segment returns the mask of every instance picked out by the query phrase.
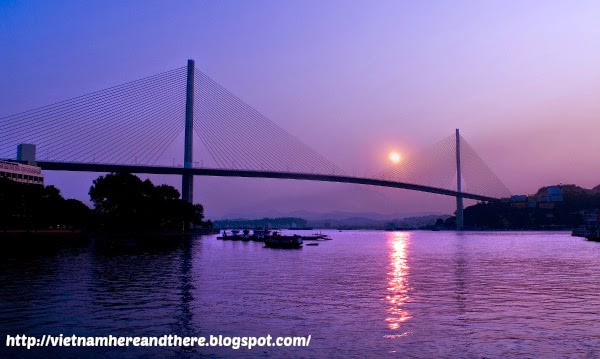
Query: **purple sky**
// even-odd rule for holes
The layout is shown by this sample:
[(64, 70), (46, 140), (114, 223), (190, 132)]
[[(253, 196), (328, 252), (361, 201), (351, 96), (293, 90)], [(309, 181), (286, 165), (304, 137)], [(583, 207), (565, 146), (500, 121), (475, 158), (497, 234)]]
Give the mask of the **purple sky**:
[[(531, 193), (543, 185), (571, 182), (588, 188), (600, 184), (600, 168), (597, 157), (600, 152), (600, 3), (594, 1), (196, 1), (2, 1), (0, 5), (0, 116), (5, 116), (185, 65), (187, 58), (195, 58), (197, 67), (350, 174), (369, 175), (389, 165), (388, 154), (392, 148), (405, 154), (421, 149), (451, 134), (456, 127), (513, 193)], [(272, 181), (204, 178), (197, 180), (197, 200), (205, 204), (209, 216), (271, 208), (286, 211), (294, 209), (397, 212), (452, 211), (453, 199), (439, 196), (353, 186), (286, 181), (270, 187)], [(94, 175), (49, 173), (47, 183), (58, 185), (65, 195), (87, 200), (87, 190)], [(180, 180), (156, 178), (176, 185)], [(238, 188), (233, 199), (230, 188)]]

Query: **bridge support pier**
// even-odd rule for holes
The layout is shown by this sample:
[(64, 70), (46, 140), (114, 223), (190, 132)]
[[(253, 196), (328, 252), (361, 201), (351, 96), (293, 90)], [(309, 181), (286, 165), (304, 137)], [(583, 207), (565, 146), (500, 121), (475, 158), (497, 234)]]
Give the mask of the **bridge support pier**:
[(456, 229), (460, 231), (464, 228), (463, 208), (462, 185), (461, 173), (460, 150), (460, 138), (459, 129), (456, 129), (456, 155), (457, 177), (457, 186), (456, 207)]
[[(186, 99), (185, 129), (184, 140), (184, 168), (193, 168), (193, 111), (194, 89), (194, 60), (189, 59), (187, 63), (187, 76)], [(193, 203), (193, 180), (194, 176), (185, 172), (182, 176), (182, 199), (190, 203)]]

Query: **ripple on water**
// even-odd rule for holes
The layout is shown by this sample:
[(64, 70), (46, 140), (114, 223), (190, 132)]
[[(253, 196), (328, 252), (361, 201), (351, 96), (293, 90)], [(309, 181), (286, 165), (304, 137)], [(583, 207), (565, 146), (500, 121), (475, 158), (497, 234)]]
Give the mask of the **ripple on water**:
[[(600, 282), (597, 265), (600, 261), (600, 245), (571, 237), (567, 233), (503, 232), (336, 232), (329, 233), (334, 240), (298, 250), (271, 250), (253, 242), (218, 241), (212, 236), (199, 237), (167, 248), (113, 252), (91, 248), (63, 250), (46, 255), (5, 256), (0, 264), (0, 312), (1, 334), (158, 335), (168, 334), (191, 335), (312, 335), (310, 348), (269, 348), (235, 351), (224, 349), (103, 349), (96, 352), (103, 357), (144, 357), (150, 354), (174, 357), (194, 357), (200, 354), (230, 357), (388, 357), (545, 357), (600, 356), (600, 296), (596, 295)], [(48, 354), (84, 356), (93, 353), (85, 350), (58, 350)]]

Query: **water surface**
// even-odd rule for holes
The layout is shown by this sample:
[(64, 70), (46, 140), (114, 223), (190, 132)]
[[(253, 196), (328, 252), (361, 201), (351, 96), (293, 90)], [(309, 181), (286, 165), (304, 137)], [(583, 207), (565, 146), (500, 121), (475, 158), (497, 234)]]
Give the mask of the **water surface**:
[[(78, 357), (82, 356), (142, 358), (152, 354), (156, 357), (358, 357), (450, 357), (467, 358), (501, 357), (600, 357), (600, 272), (600, 244), (573, 237), (567, 233), (527, 232), (392, 232), (330, 231), (333, 240), (297, 250), (264, 249), (261, 243), (216, 240), (216, 236), (204, 236), (158, 248), (130, 247), (115, 249), (95, 247), (65, 248), (39, 254), (3, 254), (0, 263), (0, 350), (9, 357)], [(7, 334), (42, 334), (158, 336), (166, 334), (197, 336), (219, 335), (238, 336), (313, 336), (308, 348), (257, 348), (249, 351), (220, 348), (118, 348), (7, 349), (3, 346)]]

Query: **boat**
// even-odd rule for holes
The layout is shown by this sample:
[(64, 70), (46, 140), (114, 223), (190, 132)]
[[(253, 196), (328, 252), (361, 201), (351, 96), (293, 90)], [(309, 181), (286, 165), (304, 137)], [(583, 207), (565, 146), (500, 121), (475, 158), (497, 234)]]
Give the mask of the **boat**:
[(320, 244), (318, 243), (307, 243), (306, 246), (317, 246)]
[(587, 239), (591, 241), (600, 241), (600, 228), (598, 227), (597, 227), (592, 230), (590, 230), (588, 234), (584, 237)]
[(271, 234), (270, 230), (266, 229), (254, 229), (251, 238), (251, 240), (256, 241), (265, 241), (263, 240), (271, 235)]
[(242, 235), (239, 234), (240, 231), (238, 230), (232, 230), (230, 235), (225, 231), (227, 230), (223, 230), (223, 232), (222, 236), (218, 236), (217, 239), (222, 240), (240, 240), (244, 239)]
[(573, 229), (571, 234), (572, 236), (581, 237), (585, 237), (589, 235), (591, 231), (590, 230), (587, 225), (582, 225)]
[(317, 234), (313, 235), (305, 235), (301, 236), (302, 238), (302, 240), (309, 241), (315, 240), (314, 241), (320, 240), (323, 238), (319, 235), (315, 235)]
[(250, 230), (248, 229), (244, 229), (242, 233), (242, 238), (240, 238), (244, 241), (249, 241), (251, 238), (250, 234)]
[(264, 238), (265, 247), (270, 248), (301, 248), (303, 243), (302, 237), (298, 235), (286, 236), (288, 235), (282, 235), (278, 232), (272, 232), (274, 233), (270, 236)]
[(331, 239), (327, 234), (319, 233), (315, 233), (311, 235), (303, 235), (302, 238), (304, 240), (310, 241), (311, 240), (331, 240)]

